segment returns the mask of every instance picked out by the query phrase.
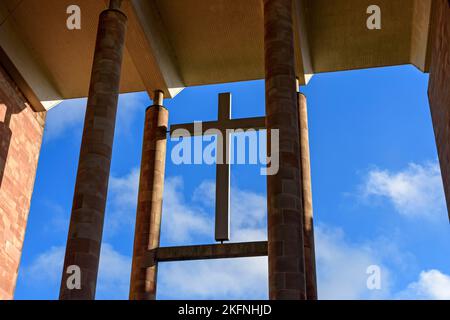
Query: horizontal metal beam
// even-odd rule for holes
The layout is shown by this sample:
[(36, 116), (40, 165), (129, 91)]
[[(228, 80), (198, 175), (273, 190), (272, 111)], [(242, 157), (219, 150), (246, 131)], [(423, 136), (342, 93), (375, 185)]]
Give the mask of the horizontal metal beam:
[[(204, 135), (207, 130), (216, 129), (223, 131), (229, 129), (233, 129), (237, 130), (239, 129), (246, 130), (250, 129), (259, 130), (265, 129), (265, 117), (254, 117), (248, 118), (235, 119), (223, 121), (210, 121), (200, 122), (197, 124), (201, 124), (201, 130), (197, 131), (195, 129), (194, 123), (179, 124), (171, 125), (170, 128), (170, 135), (175, 138), (180, 137), (193, 136)], [(185, 132), (180, 131), (184, 130)]]
[(162, 247), (150, 250), (148, 252), (144, 260), (145, 267), (149, 267), (154, 265), (158, 262), (180, 261), (213, 259), (234, 258), (248, 257), (267, 256), (268, 252), (267, 245), (267, 241), (259, 241), (257, 242), (232, 243), (205, 245), (179, 246), (175, 247)]

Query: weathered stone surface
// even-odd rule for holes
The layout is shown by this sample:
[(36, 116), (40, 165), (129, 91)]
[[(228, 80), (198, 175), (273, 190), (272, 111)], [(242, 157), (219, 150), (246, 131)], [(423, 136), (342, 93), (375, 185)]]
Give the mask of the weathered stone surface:
[(298, 103), (299, 117), (300, 137), (301, 159), (301, 175), (303, 200), (304, 234), (305, 266), (305, 270), (307, 297), (308, 300), (317, 300), (317, 295), (316, 270), (315, 259), (314, 229), (313, 218), (313, 210), (312, 191), (310, 158), (309, 141), (308, 114), (306, 97), (302, 94), (298, 92)]
[[(127, 18), (123, 13), (117, 10), (105, 10), (100, 16), (89, 94), (87, 105), (73, 204), (60, 292), (60, 299), (94, 299), (97, 277), (106, 201), (116, 117), (119, 87)], [(81, 289), (68, 289), (66, 284), (68, 275), (65, 271), (69, 265), (78, 265), (81, 269)]]
[(265, 35), (264, 40), (265, 60), (266, 98), (266, 125), (268, 132), (268, 150), (271, 150), (270, 139), (270, 130), (278, 129), (280, 138), (279, 163), (280, 170), (276, 175), (268, 176), (267, 192), (268, 202), (268, 246), (269, 268), (269, 299), (306, 299), (305, 268), (303, 238), (303, 216), (301, 171), (298, 112), (293, 37), (292, 0), (264, 0), (264, 21)]
[(45, 112), (34, 112), (23, 95), (1, 65), (0, 67), (0, 300), (13, 298), (28, 216), (35, 178), (45, 121)]
[(442, 175), (447, 202), (447, 207), (450, 211), (450, 5), (448, 1), (444, 0), (438, 0), (433, 2), (431, 34), (432, 39), (429, 89), (428, 93), (437, 147)]
[(136, 220), (134, 248), (130, 289), (130, 300), (154, 300), (156, 296), (157, 264), (148, 267), (144, 261), (149, 249), (159, 248), (164, 181), (168, 120), (168, 110), (161, 106), (155, 105), (147, 109), (146, 114), (144, 133), (141, 167), (139, 191)]

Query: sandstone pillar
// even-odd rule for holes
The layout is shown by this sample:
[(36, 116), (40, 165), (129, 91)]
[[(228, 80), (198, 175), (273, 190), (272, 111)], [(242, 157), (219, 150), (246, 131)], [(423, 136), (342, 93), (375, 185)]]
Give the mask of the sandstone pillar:
[[(108, 185), (116, 115), (127, 18), (121, 11), (116, 9), (115, 8), (103, 11), (100, 16), (86, 112), (72, 211), (67, 243), (60, 294), (60, 299), (94, 299), (98, 269)], [(81, 270), (81, 289), (71, 289), (67, 288), (68, 266), (78, 266)]]
[(276, 175), (268, 176), (267, 192), (268, 204), (268, 248), (269, 270), (269, 299), (306, 299), (305, 268), (303, 235), (302, 194), (299, 131), (294, 50), (292, 11), (292, 0), (264, 0), (264, 25), (265, 33), (264, 38), (266, 93), (266, 125), (268, 132), (268, 150), (271, 150), (270, 140), (271, 130), (279, 129), (279, 170)]
[(154, 99), (154, 105), (148, 108), (146, 112), (140, 176), (140, 180), (138, 202), (136, 219), (135, 234), (130, 291), (130, 300), (154, 300), (156, 296), (157, 270), (157, 264), (150, 267), (145, 267), (145, 255), (148, 250), (159, 247), (163, 194), (165, 166), (167, 132), (168, 124), (168, 110), (162, 106), (162, 99)]
[(432, 20), (430, 35), (431, 37), (431, 51), (430, 76), (428, 93), (431, 112), (441, 170), (446, 198), (448, 211), (450, 208), (450, 39), (450, 4), (445, 0), (433, 1)]
[(304, 243), (305, 265), (306, 291), (308, 300), (317, 300), (316, 268), (315, 263), (315, 252), (314, 237), (313, 216), (312, 193), (310, 158), (307, 103), (306, 97), (302, 94), (298, 93), (299, 124), (300, 130), (301, 175), (303, 202), (303, 213)]

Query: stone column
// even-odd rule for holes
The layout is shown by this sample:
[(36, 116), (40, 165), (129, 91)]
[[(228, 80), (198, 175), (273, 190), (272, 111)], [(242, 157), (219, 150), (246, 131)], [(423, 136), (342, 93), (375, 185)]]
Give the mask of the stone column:
[[(96, 286), (104, 218), (114, 134), (119, 88), (127, 19), (123, 13), (116, 9), (109, 9), (102, 12), (100, 16), (86, 112), (72, 211), (67, 243), (60, 294), (60, 299), (94, 299)], [(67, 272), (68, 266), (78, 266), (81, 271), (81, 289), (69, 289), (67, 285), (67, 278), (72, 274)]]
[(295, 68), (292, 11), (292, 0), (264, 0), (264, 25), (265, 33), (264, 38), (266, 93), (266, 124), (268, 132), (268, 150), (272, 149), (270, 142), (270, 131), (275, 129), (279, 130), (279, 170), (276, 175), (268, 176), (267, 190), (268, 206), (268, 248), (269, 270), (269, 299), (306, 299), (305, 270), (303, 234), (302, 184), (301, 179), (299, 129)]
[(306, 96), (298, 92), (298, 105), (299, 115), (301, 162), (301, 175), (303, 202), (304, 232), (303, 234), (304, 238), (305, 270), (306, 284), (307, 300), (317, 300), (317, 288), (316, 277), (315, 254), (314, 235), (313, 218), (312, 191), (311, 177), (310, 154), (309, 146), (308, 117)]
[(429, 85), (428, 92), (429, 100), (436, 142), (447, 205), (448, 214), (450, 219), (450, 39), (450, 4), (445, 0), (433, 1), (430, 36), (431, 36), (430, 56), (431, 56)]
[(157, 263), (150, 267), (145, 267), (145, 255), (148, 250), (159, 247), (163, 194), (167, 135), (168, 121), (168, 110), (157, 104), (159, 100), (162, 105), (162, 99), (155, 99), (155, 104), (147, 109), (146, 114), (143, 143), (140, 178), (138, 202), (136, 220), (134, 247), (130, 291), (130, 300), (153, 300), (156, 298), (157, 276)]

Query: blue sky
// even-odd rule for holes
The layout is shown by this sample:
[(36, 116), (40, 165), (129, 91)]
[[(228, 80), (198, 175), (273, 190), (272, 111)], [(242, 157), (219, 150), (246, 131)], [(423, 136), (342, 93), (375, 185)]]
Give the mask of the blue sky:
[[(450, 229), (445, 204), (427, 96), (428, 76), (411, 66), (403, 66), (315, 75), (307, 86), (302, 88), (308, 99), (319, 299), (449, 299), (450, 285)], [(49, 112), (39, 164), (16, 291), (15, 299), (57, 299), (62, 265), (76, 173), (86, 100), (66, 101)], [(144, 92), (120, 96), (97, 294), (98, 299), (127, 299), (128, 291), (138, 180), (145, 108), (151, 103)], [(158, 295), (159, 299), (259, 299), (267, 298), (267, 258), (244, 259), (166, 263), (160, 265)], [(215, 165), (174, 165), (170, 160), (170, 151), (175, 142), (169, 142), (162, 233), (162, 246), (214, 242), (213, 226)], [(233, 96), (232, 118), (259, 116), (264, 115), (264, 81), (249, 82), (189, 88), (165, 103), (170, 112), (170, 123), (215, 120), (217, 116), (217, 97), (219, 92), (231, 92)], [(232, 165), (231, 176), (232, 241), (266, 240), (265, 177), (259, 174), (260, 165)], [(367, 289), (367, 267), (377, 264), (381, 271), (381, 290)]]

